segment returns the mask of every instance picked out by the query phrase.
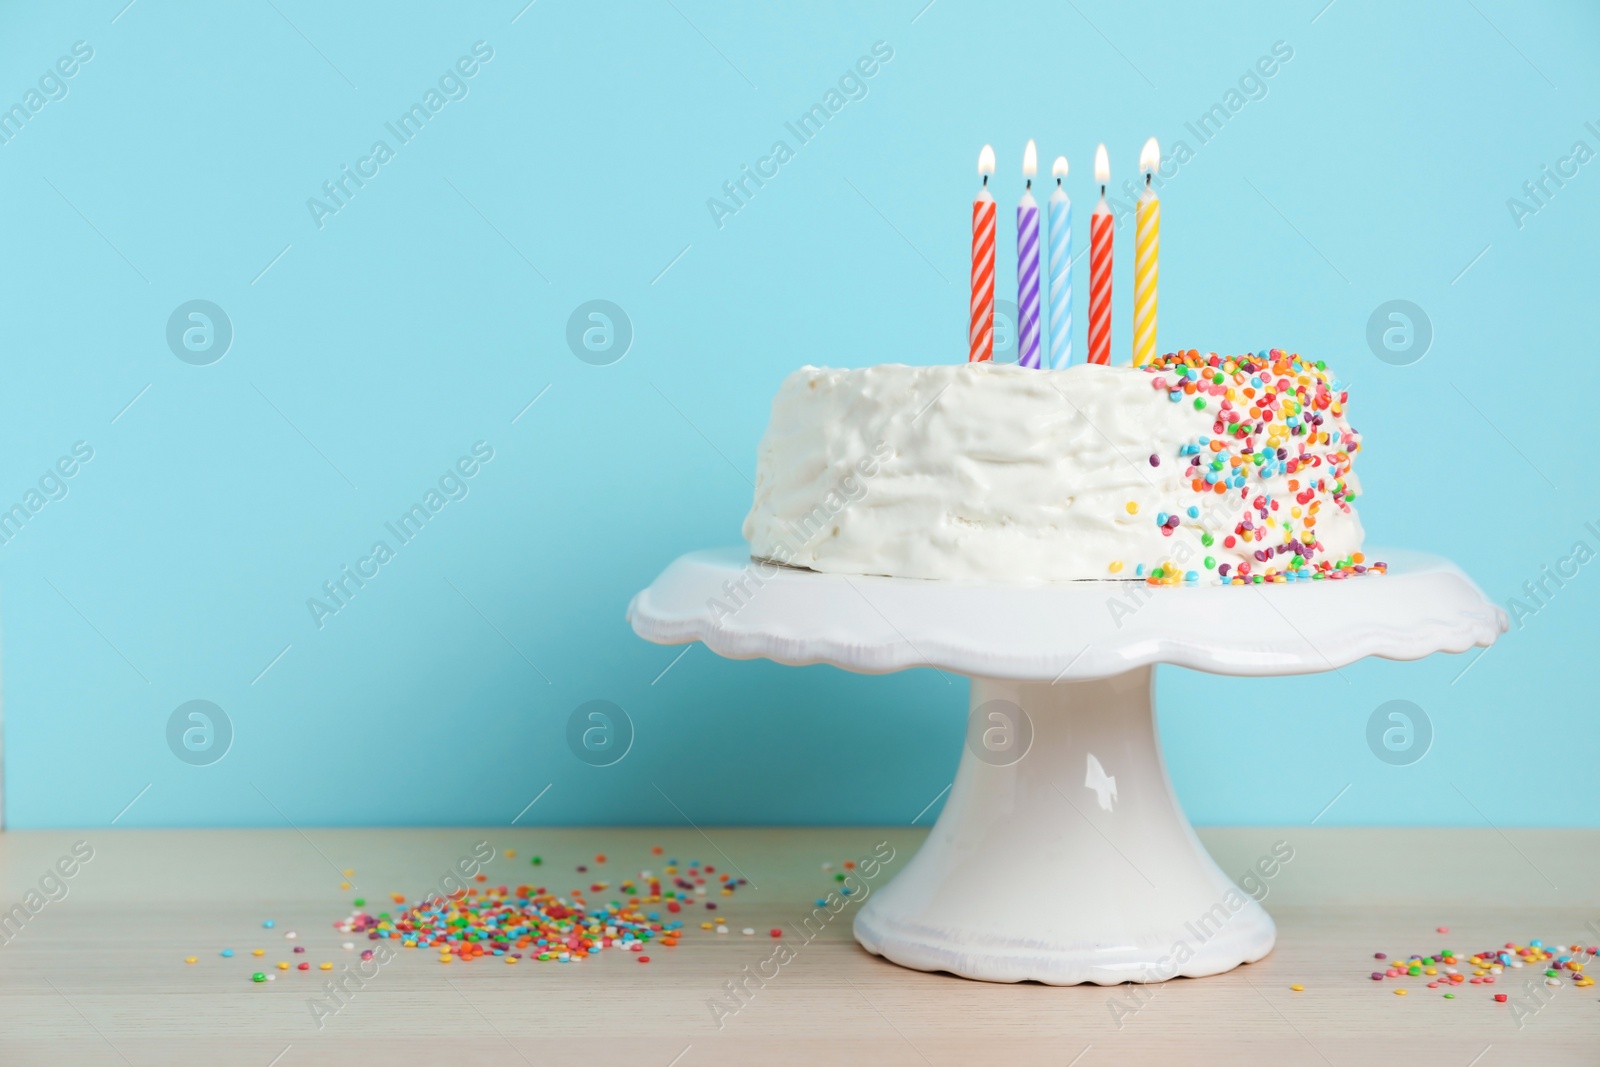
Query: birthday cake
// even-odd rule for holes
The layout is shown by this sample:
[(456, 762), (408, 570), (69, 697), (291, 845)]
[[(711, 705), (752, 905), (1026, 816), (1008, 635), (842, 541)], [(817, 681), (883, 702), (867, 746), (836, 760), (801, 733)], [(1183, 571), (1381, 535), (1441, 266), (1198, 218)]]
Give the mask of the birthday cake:
[(1384, 567), (1364, 560), (1353, 462), (1361, 441), (1347, 420), (1347, 394), (1322, 364), (1278, 350), (1224, 357), (1190, 351), (1161, 356), (1140, 367), (1081, 364), (1050, 371), (986, 362), (931, 366), (881, 365), (852, 370), (802, 367), (782, 383), (759, 451), (754, 502), (742, 528), (754, 558), (821, 572), (980, 582), (1045, 582), (1084, 579), (1134, 579), (1160, 584), (1238, 584), (1338, 579)]

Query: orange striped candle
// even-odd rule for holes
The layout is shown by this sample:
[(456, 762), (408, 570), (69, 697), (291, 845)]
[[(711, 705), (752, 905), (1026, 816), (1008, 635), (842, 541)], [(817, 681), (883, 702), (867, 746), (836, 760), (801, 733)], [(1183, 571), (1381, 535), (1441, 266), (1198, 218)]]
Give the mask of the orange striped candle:
[(1160, 202), (1151, 186), (1152, 175), (1161, 163), (1157, 140), (1152, 137), (1146, 143), (1140, 155), (1139, 166), (1145, 177), (1145, 188), (1136, 206), (1136, 231), (1133, 366), (1145, 366), (1157, 356), (1157, 327), (1160, 215)]
[(991, 146), (986, 145), (981, 149), (978, 168), (984, 184), (972, 206), (972, 244), (969, 346), (969, 362), (991, 361), (993, 352), (994, 291), (997, 204), (987, 188), (988, 177), (995, 171), (995, 157)]
[(1095, 180), (1101, 187), (1101, 196), (1091, 216), (1090, 239), (1090, 296), (1087, 362), (1106, 366), (1110, 360), (1111, 288), (1114, 220), (1105, 196), (1105, 190), (1109, 180), (1109, 165), (1105, 147), (1102, 143), (1097, 149), (1095, 159)]

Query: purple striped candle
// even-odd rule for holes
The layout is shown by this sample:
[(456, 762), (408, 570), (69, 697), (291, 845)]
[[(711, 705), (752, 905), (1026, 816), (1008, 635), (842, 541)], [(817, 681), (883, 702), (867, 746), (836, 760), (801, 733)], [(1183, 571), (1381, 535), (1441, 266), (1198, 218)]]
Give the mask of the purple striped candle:
[(1025, 148), (1023, 168), (1027, 186), (1017, 209), (1018, 286), (1017, 313), (1018, 365), (1037, 369), (1040, 365), (1039, 282), (1039, 212), (1037, 203), (1031, 194), (1031, 181), (1037, 170), (1037, 155), (1035, 142), (1030, 139)]

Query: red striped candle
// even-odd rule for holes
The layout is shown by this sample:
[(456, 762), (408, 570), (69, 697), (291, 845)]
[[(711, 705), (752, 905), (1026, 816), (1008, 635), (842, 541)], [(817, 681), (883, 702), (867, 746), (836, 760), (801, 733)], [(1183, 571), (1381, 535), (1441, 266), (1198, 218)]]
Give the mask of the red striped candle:
[(969, 362), (991, 361), (993, 354), (994, 287), (997, 208), (995, 201), (987, 188), (988, 177), (995, 172), (995, 157), (991, 146), (985, 145), (980, 153), (978, 168), (984, 185), (973, 203), (972, 221), (971, 298), (970, 307)]
[(1091, 216), (1090, 301), (1088, 335), (1088, 363), (1109, 365), (1111, 345), (1111, 300), (1114, 220), (1105, 197), (1105, 189), (1109, 181), (1109, 165), (1105, 147), (1102, 143), (1097, 149), (1095, 160), (1095, 179), (1101, 186), (1101, 197)]

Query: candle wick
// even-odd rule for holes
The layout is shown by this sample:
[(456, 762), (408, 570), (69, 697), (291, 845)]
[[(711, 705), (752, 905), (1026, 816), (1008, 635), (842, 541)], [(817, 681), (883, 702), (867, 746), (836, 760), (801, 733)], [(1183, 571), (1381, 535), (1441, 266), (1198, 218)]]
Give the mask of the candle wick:
[(986, 174), (982, 176), (982, 184), (984, 188), (986, 188), (988, 179), (988, 175)]
[(1145, 175), (1147, 187), (1151, 184), (1152, 176), (1152, 172), (1146, 172), (1146, 175)]
[(1025, 185), (1025, 189), (1031, 191), (1031, 178), (1027, 178)]

